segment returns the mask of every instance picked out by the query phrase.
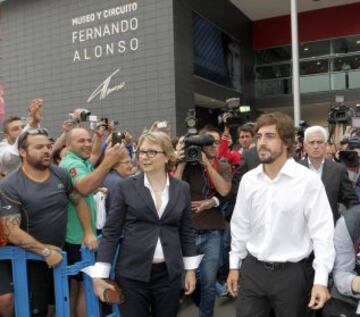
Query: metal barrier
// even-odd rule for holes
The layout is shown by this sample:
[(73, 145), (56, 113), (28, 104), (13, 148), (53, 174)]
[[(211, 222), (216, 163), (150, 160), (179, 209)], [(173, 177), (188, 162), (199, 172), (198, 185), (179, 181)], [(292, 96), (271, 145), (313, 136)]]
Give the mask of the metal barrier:
[[(42, 257), (26, 251), (20, 248), (11, 246), (0, 247), (0, 260), (11, 260), (12, 266), (15, 301), (15, 313), (17, 317), (31, 317), (30, 311), (29, 292), (28, 287), (27, 264), (27, 260), (44, 261)], [(62, 252), (63, 258), (62, 262), (53, 270), (55, 301), (55, 309), (57, 317), (70, 317), (70, 302), (68, 277), (79, 273), (85, 267), (95, 264), (95, 257), (94, 252), (89, 251), (86, 247), (81, 250), (82, 257), (82, 261), (69, 266), (67, 264), (67, 256), (65, 252)], [(87, 317), (101, 317), (99, 301), (93, 291), (91, 278), (84, 273), (85, 302), (87, 313)], [(120, 312), (117, 305), (112, 305), (112, 313), (105, 317), (120, 317)], [(112, 279), (114, 276), (114, 271), (112, 271)]]
[[(28, 284), (27, 267), (26, 263), (28, 260), (43, 261), (42, 257), (29, 252), (27, 252), (20, 248), (16, 247), (7, 246), (0, 248), (0, 260), (11, 260), (12, 266), (15, 301), (15, 313), (17, 317), (26, 317), (31, 316), (30, 311)], [(65, 252), (62, 252), (63, 258), (62, 262), (53, 270), (55, 294), (56, 316), (70, 317), (69, 292), (67, 272), (67, 257)]]

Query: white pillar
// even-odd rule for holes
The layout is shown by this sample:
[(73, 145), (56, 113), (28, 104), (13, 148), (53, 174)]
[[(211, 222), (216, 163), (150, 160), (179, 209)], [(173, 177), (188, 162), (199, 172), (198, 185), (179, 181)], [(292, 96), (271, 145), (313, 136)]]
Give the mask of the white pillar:
[(293, 93), (294, 115), (294, 122), (296, 127), (298, 126), (301, 119), (300, 102), (300, 89), (299, 66), (299, 48), (298, 33), (297, 4), (297, 0), (291, 0), (291, 26), (292, 48), (292, 79)]

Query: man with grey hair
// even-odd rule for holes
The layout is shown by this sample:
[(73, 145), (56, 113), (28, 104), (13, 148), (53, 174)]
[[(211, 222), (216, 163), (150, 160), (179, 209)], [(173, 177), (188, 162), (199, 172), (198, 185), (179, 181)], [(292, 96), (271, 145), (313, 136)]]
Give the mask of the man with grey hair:
[(341, 164), (325, 158), (328, 133), (322, 126), (311, 126), (305, 130), (304, 137), (304, 148), (308, 158), (299, 161), (299, 163), (309, 168), (317, 174), (321, 179), (324, 185), (331, 207), (335, 222), (340, 216), (338, 203), (343, 203), (348, 208), (349, 208), (359, 203), (358, 199), (347, 173), (346, 167)]

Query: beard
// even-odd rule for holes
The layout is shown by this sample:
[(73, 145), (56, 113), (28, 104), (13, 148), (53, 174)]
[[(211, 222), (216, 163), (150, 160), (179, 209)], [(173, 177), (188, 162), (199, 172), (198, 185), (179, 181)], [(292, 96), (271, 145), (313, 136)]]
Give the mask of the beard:
[[(257, 150), (258, 152), (258, 154), (260, 162), (264, 164), (269, 164), (273, 163), (280, 157), (282, 153), (280, 152), (276, 152), (272, 151), (267, 148), (263, 147), (261, 147)], [(265, 150), (265, 152), (260, 153), (261, 150)]]
[(37, 159), (32, 157), (28, 157), (27, 159), (27, 163), (35, 169), (42, 171), (46, 170), (50, 165), (51, 163), (51, 159), (45, 161), (42, 159)]

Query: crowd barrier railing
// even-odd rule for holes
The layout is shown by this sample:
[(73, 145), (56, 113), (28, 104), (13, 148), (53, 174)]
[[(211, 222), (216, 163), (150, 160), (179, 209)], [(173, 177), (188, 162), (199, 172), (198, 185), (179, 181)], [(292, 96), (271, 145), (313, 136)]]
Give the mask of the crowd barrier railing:
[[(12, 266), (15, 303), (15, 313), (16, 317), (31, 317), (29, 294), (27, 268), (27, 261), (45, 261), (42, 257), (14, 246), (6, 246), (0, 248), (0, 260), (10, 260)], [(86, 248), (81, 249), (82, 260), (72, 265), (67, 265), (67, 257), (66, 252), (62, 252), (63, 259), (59, 265), (53, 269), (55, 304), (56, 317), (70, 317), (70, 302), (68, 277), (79, 273), (84, 268), (95, 263), (95, 254)], [(91, 278), (87, 274), (83, 273), (84, 278), (85, 296), (85, 301), (87, 317), (102, 317), (100, 309), (99, 301), (93, 291)], [(112, 305), (112, 312), (105, 317), (120, 317), (120, 312), (117, 305)], [(112, 272), (112, 279), (114, 276), (114, 272)]]

